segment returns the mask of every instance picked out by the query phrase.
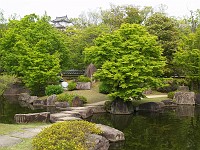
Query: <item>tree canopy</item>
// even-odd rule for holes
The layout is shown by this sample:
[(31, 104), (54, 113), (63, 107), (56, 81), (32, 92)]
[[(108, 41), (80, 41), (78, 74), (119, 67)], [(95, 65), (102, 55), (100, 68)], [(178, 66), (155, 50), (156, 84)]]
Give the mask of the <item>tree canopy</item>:
[(144, 90), (150, 87), (157, 86), (160, 82), (159, 77), (163, 72), (163, 68), (165, 64), (165, 60), (162, 56), (162, 49), (160, 45), (156, 42), (156, 37), (149, 34), (143, 26), (135, 24), (123, 24), (120, 28), (114, 32), (100, 37), (95, 40), (95, 46), (90, 47), (85, 49), (85, 53), (86, 59), (89, 59), (93, 63), (100, 68), (96, 73), (95, 76), (108, 87), (110, 96), (116, 99), (130, 100), (131, 99), (140, 99)]

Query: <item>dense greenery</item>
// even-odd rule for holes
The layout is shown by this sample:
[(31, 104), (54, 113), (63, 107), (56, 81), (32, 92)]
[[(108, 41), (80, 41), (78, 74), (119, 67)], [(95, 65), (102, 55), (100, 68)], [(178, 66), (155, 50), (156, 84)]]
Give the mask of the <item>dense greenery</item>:
[(55, 94), (59, 94), (63, 93), (64, 89), (63, 88), (61, 85), (48, 85), (45, 89), (45, 94), (49, 96)]
[[(181, 76), (185, 76), (189, 86), (193, 89), (200, 90), (199, 67), (198, 63), (200, 46), (199, 42), (200, 32), (199, 26), (200, 22), (200, 10), (192, 11), (190, 16), (183, 18), (175, 18), (167, 15), (162, 4), (158, 12), (151, 7), (138, 7), (130, 5), (119, 6), (111, 5), (110, 8), (105, 10), (101, 8), (98, 11), (83, 13), (77, 18), (71, 18), (72, 26), (67, 26), (65, 30), (59, 30), (53, 27), (50, 21), (50, 17), (46, 14), (41, 17), (35, 14), (31, 14), (17, 20), (17, 17), (11, 17), (9, 20), (5, 18), (3, 12), (0, 12), (0, 72), (5, 72), (8, 74), (15, 75), (20, 78), (25, 85), (35, 94), (44, 94), (46, 85), (57, 84), (59, 80), (58, 75), (62, 70), (73, 69), (85, 69), (87, 65), (93, 62), (98, 69), (107, 70), (106, 72), (98, 72), (96, 76), (104, 82), (106, 81), (106, 87), (111, 95), (125, 99), (129, 97), (140, 97), (141, 91), (150, 86), (155, 86), (155, 84), (149, 83), (149, 79), (152, 81), (154, 77), (161, 77), (160, 73), (164, 71), (162, 77)], [(116, 73), (114, 81), (110, 75), (106, 80), (100, 77), (107, 75), (109, 71), (112, 75)], [(166, 57), (166, 64), (164, 69), (162, 59), (158, 58), (160, 55)], [(133, 79), (138, 86), (129, 87)], [(150, 47), (158, 42), (160, 44), (160, 48)], [(121, 91), (128, 95), (126, 98), (121, 95)], [(127, 89), (133, 88), (133, 91), (126, 93)], [(153, 54), (158, 54), (152, 62)], [(139, 74), (137, 70), (142, 70)], [(134, 27), (137, 31), (132, 30)], [(155, 69), (156, 64), (158, 69)], [(135, 68), (137, 71), (133, 71)]]
[(51, 150), (67, 150), (86, 150), (92, 147), (93, 146), (92, 142), (90, 145), (87, 141), (88, 134), (100, 134), (101, 130), (95, 126), (95, 124), (85, 121), (68, 121), (66, 122), (61, 122), (53, 124), (51, 127), (46, 128), (36, 136), (33, 140), (33, 144), (34, 150), (42, 150), (46, 149)]
[(135, 24), (123, 24), (120, 29), (110, 34), (100, 37), (96, 39), (96, 45), (89, 48), (85, 50), (86, 55), (94, 64), (100, 68), (95, 75), (100, 80), (109, 87), (109, 95), (115, 99), (119, 98), (125, 100), (136, 99), (140, 99), (142, 96), (142, 92), (150, 87), (156, 87), (160, 82), (159, 78), (162, 74), (163, 68), (165, 64), (164, 57), (161, 56), (162, 52), (161, 48), (156, 41), (156, 37), (151, 35), (147, 32), (143, 26)]

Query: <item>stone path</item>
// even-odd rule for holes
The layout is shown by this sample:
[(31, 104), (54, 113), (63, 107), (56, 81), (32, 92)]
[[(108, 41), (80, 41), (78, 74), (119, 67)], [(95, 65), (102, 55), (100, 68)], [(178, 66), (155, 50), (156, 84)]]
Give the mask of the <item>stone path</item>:
[[(106, 101), (102, 101), (100, 102), (95, 103), (91, 104), (88, 104), (84, 107), (79, 107), (73, 108), (72, 107), (70, 111), (63, 111), (59, 113), (54, 114), (53, 113), (51, 117), (56, 117), (56, 121), (73, 120), (75, 120), (87, 117), (88, 115), (92, 115), (88, 112), (102, 111), (103, 108), (102, 108), (105, 102)], [(35, 136), (40, 132), (41, 132), (43, 128), (50, 126), (51, 125), (47, 125), (45, 126), (41, 126), (34, 128), (27, 128), (23, 129), (23, 131), (18, 132), (14, 132), (4, 135), (0, 135), (0, 147), (5, 147), (12, 146), (19, 143), (23, 141), (23, 139), (29, 138), (33, 138)]]
[(24, 137), (25, 139), (28, 138), (32, 138), (38, 134), (38, 133), (42, 131), (42, 129), (49, 126), (50, 125), (44, 125), (46, 126), (41, 126), (34, 128), (26, 128), (22, 130), (24, 131), (17, 132), (13, 132), (9, 134), (5, 135), (0, 135), (0, 147), (3, 147), (12, 146), (19, 143), (23, 141)]

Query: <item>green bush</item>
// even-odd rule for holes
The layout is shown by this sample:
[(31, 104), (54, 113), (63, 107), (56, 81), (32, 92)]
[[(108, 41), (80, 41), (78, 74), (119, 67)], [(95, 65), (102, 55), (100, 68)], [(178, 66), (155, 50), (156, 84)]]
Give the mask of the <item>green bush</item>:
[(56, 94), (60, 94), (63, 93), (64, 90), (63, 89), (60, 85), (48, 85), (45, 89), (45, 94), (49, 96), (50, 95)]
[(168, 94), (168, 98), (173, 99), (175, 92), (169, 92)]
[(94, 144), (89, 145), (87, 144), (86, 139), (89, 133), (90, 134), (100, 134), (101, 130), (94, 125), (96, 124), (85, 121), (68, 121), (66, 122), (58, 122), (47, 128), (46, 128), (35, 137), (32, 142), (34, 150), (67, 150), (86, 150)]
[(83, 75), (80, 75), (77, 80), (79, 81), (77, 82), (91, 82), (90, 78)]
[(72, 101), (76, 96), (80, 98), (81, 101), (82, 99), (83, 103), (87, 103), (87, 99), (83, 96), (76, 95), (74, 94), (63, 93), (58, 95), (57, 96), (57, 101), (61, 102), (65, 102), (66, 100), (71, 106), (72, 102)]
[(72, 103), (73, 98), (74, 99), (76, 95), (72, 94), (64, 93), (57, 95), (57, 101), (59, 102), (63, 102), (67, 101), (71, 106)]
[(105, 94), (109, 94), (109, 88), (106, 84), (102, 82), (99, 86), (99, 92)]
[(72, 91), (76, 89), (76, 82), (72, 81), (68, 83), (68, 88), (67, 86), (68, 91)]

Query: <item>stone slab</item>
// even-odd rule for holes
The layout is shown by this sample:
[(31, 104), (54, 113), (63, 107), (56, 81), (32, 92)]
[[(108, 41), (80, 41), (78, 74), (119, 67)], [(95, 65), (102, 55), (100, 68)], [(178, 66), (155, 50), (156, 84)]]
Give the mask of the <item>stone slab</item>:
[(22, 139), (16, 137), (12, 137), (7, 135), (2, 135), (4, 136), (0, 136), (0, 147), (2, 147), (11, 146), (19, 143), (22, 142)]
[(58, 121), (65, 121), (78, 120), (83, 120), (81, 118), (73, 117), (61, 117), (63, 118), (58, 118)]

